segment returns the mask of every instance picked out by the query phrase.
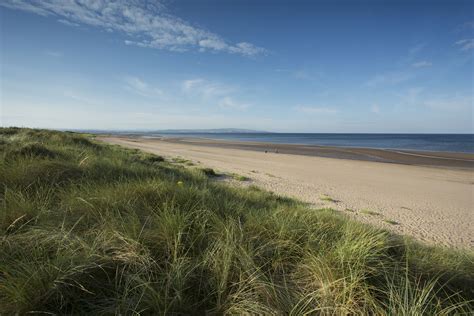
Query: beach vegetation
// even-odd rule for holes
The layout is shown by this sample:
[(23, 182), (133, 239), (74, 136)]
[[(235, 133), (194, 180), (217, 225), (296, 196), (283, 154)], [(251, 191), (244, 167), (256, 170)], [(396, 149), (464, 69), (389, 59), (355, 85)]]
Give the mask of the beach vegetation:
[(323, 195), (320, 196), (320, 200), (328, 202), (335, 203), (338, 201), (329, 196), (325, 194)]
[(200, 168), (199, 170), (204, 174), (209, 177), (214, 177), (219, 176), (219, 174), (215, 172), (215, 170), (211, 168)]
[(250, 179), (251, 178), (241, 175), (240, 175), (236, 173), (231, 173), (230, 175), (234, 180), (241, 181), (249, 181)]
[(140, 161), (144, 163), (148, 163), (151, 164), (164, 162), (165, 160), (162, 156), (146, 153), (142, 153), (138, 151), (133, 151), (134, 155), (134, 158), (138, 161)]
[(360, 213), (373, 216), (377, 216), (381, 215), (380, 213), (369, 209), (362, 209), (360, 212)]
[(175, 163), (183, 164), (190, 163), (191, 161), (187, 159), (180, 157), (173, 157), (171, 161)]
[(469, 250), (456, 250), (423, 245), (413, 240), (353, 220), (328, 208), (315, 210), (296, 200), (280, 197), (253, 186), (242, 188), (210, 180), (201, 170), (185, 168), (167, 161), (150, 161), (147, 154), (98, 142), (89, 135), (32, 129), (0, 128), (0, 315), (45, 314), (83, 314), (156, 315), (210, 314), (301, 315), (472, 315), (474, 311), (474, 254)]

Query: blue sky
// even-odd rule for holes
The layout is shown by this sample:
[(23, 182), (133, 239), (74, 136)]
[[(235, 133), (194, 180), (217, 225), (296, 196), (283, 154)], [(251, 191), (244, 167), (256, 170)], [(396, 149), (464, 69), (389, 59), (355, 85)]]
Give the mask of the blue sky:
[(0, 4), (1, 38), (1, 125), (54, 128), (93, 129), (243, 128), (286, 132), (473, 133), (473, 103), (474, 3), (467, 1), (195, 1), (188, 0), (144, 1), (41, 0), (36, 1), (3, 0)]

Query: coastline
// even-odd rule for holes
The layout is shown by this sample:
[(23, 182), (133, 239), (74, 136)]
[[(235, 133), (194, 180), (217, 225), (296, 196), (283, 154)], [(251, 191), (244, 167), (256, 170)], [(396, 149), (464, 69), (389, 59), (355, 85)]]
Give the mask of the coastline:
[(165, 142), (180, 144), (189, 144), (208, 147), (210, 146), (215, 147), (245, 150), (274, 153), (311, 156), (329, 158), (356, 160), (410, 165), (440, 167), (467, 169), (474, 169), (474, 154), (465, 153), (445, 152), (420, 151), (406, 150), (382, 149), (355, 147), (343, 147), (296, 144), (287, 144), (245, 141), (221, 140), (207, 138), (191, 137), (164, 137), (124, 137), (130, 139), (135, 138), (149, 140), (155, 139)]
[[(241, 182), (237, 181), (236, 185), (255, 185), (279, 195), (296, 198), (312, 205), (315, 209), (330, 208), (337, 210), (354, 219), (403, 235), (410, 236), (425, 243), (458, 248), (474, 249), (474, 232), (470, 224), (474, 221), (472, 209), (474, 202), (474, 171), (470, 165), (466, 168), (452, 162), (451, 158), (463, 159), (459, 156), (441, 156), (450, 160), (451, 164), (413, 165), (356, 159), (337, 159), (312, 155), (266, 152), (262, 151), (261, 144), (246, 146), (234, 143), (223, 144), (219, 141), (200, 140), (162, 139), (99, 136), (98, 140), (109, 143), (138, 149), (171, 159), (181, 157), (193, 163), (189, 168), (210, 167), (220, 173), (237, 174), (245, 176), (251, 180)], [(426, 163), (426, 157), (414, 156), (419, 164)]]

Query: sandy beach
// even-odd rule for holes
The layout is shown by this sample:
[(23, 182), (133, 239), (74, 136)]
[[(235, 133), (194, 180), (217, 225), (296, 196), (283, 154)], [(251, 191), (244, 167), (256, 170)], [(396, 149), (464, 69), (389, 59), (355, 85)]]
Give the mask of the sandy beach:
[(294, 197), (312, 204), (315, 208), (330, 207), (358, 220), (402, 234), (406, 234), (426, 243), (461, 248), (474, 248), (474, 230), (472, 224), (474, 220), (474, 154), (460, 154), (411, 152), (293, 145), (282, 145), (205, 140), (201, 139), (151, 139), (131, 137), (109, 137), (103, 136), (98, 138), (106, 142), (139, 149), (167, 157), (181, 157), (191, 160), (199, 166), (211, 167), (220, 172), (237, 173), (251, 178), (244, 185), (253, 184), (281, 195)]

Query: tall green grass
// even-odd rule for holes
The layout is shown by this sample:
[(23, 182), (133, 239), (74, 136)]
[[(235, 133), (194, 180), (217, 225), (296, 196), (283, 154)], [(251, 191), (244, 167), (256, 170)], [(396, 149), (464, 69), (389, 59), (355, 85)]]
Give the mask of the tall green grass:
[(160, 157), (97, 142), (89, 135), (40, 130), (6, 128), (0, 130), (0, 314), (24, 314), (29, 312), (63, 314), (273, 314), (301, 315), (308, 314), (334, 315), (361, 314), (392, 315), (428, 315), (469, 314), (474, 312), (474, 255), (470, 252), (428, 247), (381, 230), (352, 221), (329, 209), (313, 210), (296, 201), (271, 194), (252, 186), (246, 189), (229, 187), (215, 182), (199, 170), (192, 171), (167, 162)]

